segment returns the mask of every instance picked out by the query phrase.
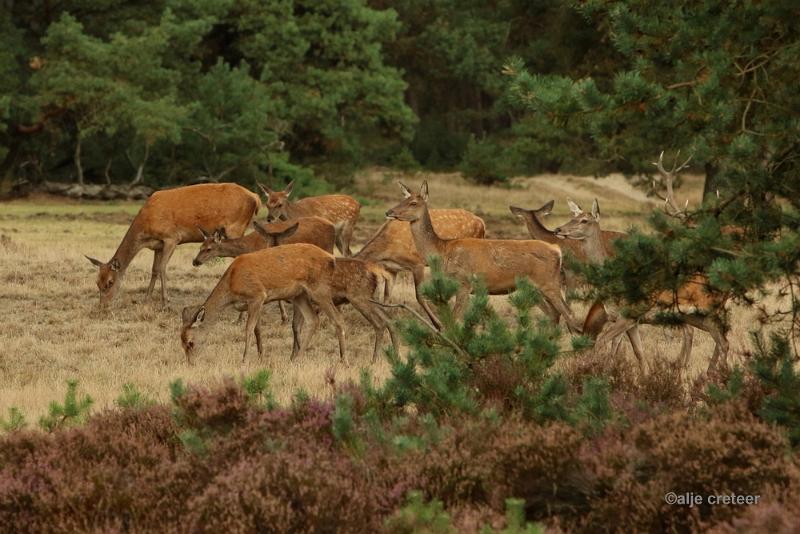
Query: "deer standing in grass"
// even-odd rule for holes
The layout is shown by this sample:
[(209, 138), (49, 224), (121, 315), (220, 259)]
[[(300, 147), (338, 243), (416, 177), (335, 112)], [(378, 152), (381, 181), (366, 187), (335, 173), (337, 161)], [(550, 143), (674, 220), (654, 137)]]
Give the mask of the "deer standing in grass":
[(437, 235), (433, 227), (428, 206), (428, 183), (424, 181), (418, 194), (401, 185), (405, 200), (385, 213), (387, 217), (409, 222), (414, 242), (421, 256), (439, 255), (444, 272), (460, 281), (462, 285), (456, 296), (454, 313), (459, 314), (471, 291), (473, 275), (483, 276), (489, 294), (506, 294), (516, 290), (516, 277), (527, 277), (538, 287), (544, 298), (543, 309), (554, 320), (556, 312), (564, 316), (570, 331), (579, 332), (581, 328), (571, 314), (564, 300), (561, 288), (561, 249), (557, 246), (535, 240), (494, 240), (467, 238), (446, 240)]
[(275, 191), (266, 186), (259, 184), (262, 190), (267, 197), (268, 219), (272, 221), (277, 219), (288, 220), (303, 217), (318, 216), (326, 219), (333, 223), (336, 231), (336, 246), (344, 256), (352, 256), (350, 244), (355, 225), (359, 216), (361, 205), (351, 196), (338, 194), (309, 197), (293, 202), (289, 198), (293, 188), (293, 181), (282, 191)]
[[(560, 247), (563, 253), (569, 254), (575, 260), (581, 263), (587, 263), (589, 259), (581, 241), (565, 239), (546, 227), (540, 219), (550, 214), (554, 204), (552, 200), (537, 209), (526, 209), (514, 206), (509, 206), (510, 211), (515, 215), (523, 219), (531, 237)], [(615, 255), (614, 241), (625, 236), (624, 232), (601, 230), (601, 240), (606, 255), (611, 256)], [(581, 274), (565, 266), (565, 284), (568, 291), (573, 291), (586, 284)], [(625, 331), (634, 352), (639, 351), (641, 346), (640, 334), (637, 327)], [(595, 303), (590, 312), (594, 322), (599, 323), (608, 318), (604, 315), (605, 309), (601, 303)], [(574, 202), (568, 199), (567, 203), (573, 216), (582, 212), (581, 208)], [(612, 345), (612, 355), (616, 354), (622, 340), (620, 336), (615, 339)]]
[[(187, 359), (190, 365), (207, 328), (217, 320), (224, 309), (230, 306), (240, 309), (246, 307), (248, 314), (245, 330), (245, 344), (242, 361), (246, 358), (252, 334), (254, 336), (260, 357), (264, 354), (259, 319), (263, 305), (274, 300), (291, 300), (295, 307), (295, 313), (299, 312), (310, 325), (316, 325), (318, 321), (317, 315), (311, 307), (311, 301), (333, 321), (339, 342), (340, 360), (346, 364), (345, 333), (343, 319), (333, 303), (331, 286), (335, 263), (335, 257), (315, 246), (308, 244), (289, 244), (241, 255), (235, 258), (203, 304), (184, 308), (182, 312), (181, 342)], [(302, 356), (316, 328), (308, 328), (300, 336), (290, 358)]]
[[(218, 228), (210, 234), (204, 230), (200, 229), (205, 239), (201, 245), (197, 255), (193, 261), (193, 266), (198, 266), (213, 258), (220, 257), (234, 257), (266, 248), (284, 244), (301, 243), (312, 244), (328, 252), (333, 253), (335, 229), (333, 225), (326, 219), (318, 217), (303, 217), (295, 220), (281, 221), (267, 224), (264, 228), (264, 235), (256, 230), (239, 238), (229, 238), (224, 228)], [(279, 308), (282, 322), (286, 322), (287, 316), (283, 301), (279, 301)]]
[[(375, 339), (372, 357), (373, 364), (377, 359), (383, 343), (384, 331), (388, 329), (393, 347), (397, 351), (399, 346), (397, 340), (396, 334), (391, 324), (391, 320), (377, 302), (385, 301), (392, 275), (378, 264), (353, 258), (336, 258), (331, 284), (332, 297), (335, 305), (349, 303), (368, 321), (375, 331)], [(302, 336), (305, 325), (305, 316), (295, 310), (292, 327), (296, 348)], [(311, 328), (316, 330), (316, 322)]]
[[(715, 314), (724, 307), (726, 298), (708, 291), (708, 279), (699, 273), (689, 278), (676, 292), (665, 290), (653, 294), (644, 309), (638, 307), (635, 317), (624, 317), (614, 309), (609, 309), (612, 321), (608, 329), (597, 337), (597, 344), (603, 343), (637, 327), (637, 323), (657, 323), (657, 313), (665, 309), (675, 312), (676, 316), (684, 325), (684, 343), (680, 358), (685, 368), (688, 361), (692, 343), (690, 326), (709, 332), (715, 342), (715, 350), (709, 366), (710, 371), (716, 364), (721, 356), (725, 360), (728, 350), (727, 325)], [(556, 234), (566, 239), (578, 240), (582, 244), (585, 252), (590, 261), (601, 263), (608, 257), (601, 239), (599, 204), (595, 198), (590, 214), (582, 212), (574, 216), (572, 220), (555, 230)], [(638, 361), (640, 372), (644, 372), (642, 348), (634, 346), (634, 351)], [(587, 324), (592, 321), (593, 309), (587, 317)], [(588, 333), (596, 328), (584, 326), (584, 331)]]
[[(438, 320), (427, 302), (420, 293), (420, 287), (424, 280), (425, 260), (418, 251), (408, 222), (399, 220), (388, 220), (354, 257), (359, 259), (378, 263), (391, 273), (393, 279), (399, 272), (408, 271), (412, 273), (416, 300), (435, 324)], [(429, 211), (434, 230), (442, 239), (473, 238), (483, 238), (485, 234), (485, 223), (481, 218), (468, 211), (460, 209), (431, 209)], [(388, 295), (392, 294), (390, 289)]]
[(235, 237), (242, 235), (260, 209), (261, 203), (259, 196), (236, 184), (201, 184), (159, 191), (152, 194), (137, 214), (112, 258), (106, 263), (86, 256), (99, 269), (97, 284), (101, 296), (100, 301), (102, 306), (106, 306), (114, 297), (131, 262), (141, 249), (149, 248), (155, 251), (150, 281), (146, 296), (151, 296), (156, 280), (161, 279), (161, 304), (167, 304), (166, 267), (176, 247), (182, 243), (201, 242), (205, 239), (198, 228), (223, 228), (228, 235)]

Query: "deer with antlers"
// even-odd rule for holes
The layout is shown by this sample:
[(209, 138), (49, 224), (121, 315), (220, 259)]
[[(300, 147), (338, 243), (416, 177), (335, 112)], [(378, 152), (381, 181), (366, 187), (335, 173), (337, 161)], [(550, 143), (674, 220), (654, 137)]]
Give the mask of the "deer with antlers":
[[(355, 258), (380, 264), (394, 276), (406, 270), (412, 274), (416, 299), (428, 316), (435, 324), (438, 320), (427, 302), (420, 293), (420, 287), (424, 280), (425, 259), (420, 255), (414, 242), (409, 223), (401, 220), (390, 220), (385, 222), (372, 238), (355, 254)], [(431, 209), (429, 211), (433, 227), (437, 235), (444, 239), (471, 238), (479, 239), (485, 237), (485, 223), (481, 218), (468, 211), (461, 209)]]
[(161, 281), (161, 304), (167, 304), (166, 267), (177, 246), (184, 243), (201, 242), (205, 239), (199, 228), (223, 228), (228, 236), (237, 237), (242, 235), (261, 207), (260, 197), (235, 183), (218, 184), (199, 184), (154, 192), (138, 212), (113, 256), (109, 261), (105, 262), (86, 256), (89, 261), (99, 269), (97, 280), (101, 306), (107, 306), (117, 293), (128, 267), (138, 252), (145, 248), (155, 250), (150, 282), (147, 291), (147, 297), (151, 295), (157, 279)]
[(303, 217), (318, 216), (326, 219), (334, 224), (336, 245), (340, 252), (347, 257), (352, 256), (350, 245), (353, 233), (361, 208), (360, 203), (351, 196), (339, 194), (309, 197), (293, 202), (290, 198), (293, 188), (293, 181), (282, 191), (275, 191), (264, 185), (258, 184), (267, 198), (268, 220), (273, 221), (277, 219), (288, 220)]
[[(637, 307), (635, 316), (624, 317), (613, 306), (608, 315), (613, 319), (608, 329), (598, 335), (595, 343), (601, 344), (637, 327), (638, 323), (657, 323), (658, 311), (669, 310), (684, 324), (684, 344), (680, 358), (685, 367), (691, 350), (691, 335), (687, 338), (688, 326), (707, 331), (715, 341), (715, 351), (709, 366), (709, 370), (716, 366), (720, 358), (725, 359), (728, 351), (727, 326), (717, 315), (724, 308), (726, 297), (708, 291), (708, 281), (703, 274), (694, 274), (676, 291), (662, 291), (652, 294), (645, 308)], [(554, 231), (560, 238), (580, 241), (589, 260), (601, 264), (607, 257), (601, 238), (599, 205), (595, 199), (590, 213), (581, 212), (575, 215), (571, 220)], [(644, 372), (642, 348), (634, 346), (634, 350), (641, 372)], [(595, 326), (589, 327), (585, 324), (584, 329), (588, 334), (596, 330)], [(593, 320), (591, 310), (586, 323)]]
[(561, 291), (561, 249), (557, 246), (535, 240), (493, 240), (469, 238), (443, 240), (434, 229), (428, 207), (428, 183), (424, 181), (418, 193), (414, 193), (400, 183), (405, 200), (385, 213), (387, 218), (410, 222), (412, 237), (421, 257), (436, 255), (441, 257), (443, 270), (461, 282), (461, 287), (456, 296), (454, 313), (459, 314), (471, 291), (473, 275), (483, 276), (489, 294), (506, 294), (516, 290), (516, 277), (527, 277), (538, 287), (544, 298), (543, 310), (554, 320), (556, 312), (564, 316), (570, 331), (580, 332), (580, 327), (571, 314)]
[(231, 306), (237, 309), (247, 308), (248, 316), (245, 328), (245, 344), (242, 361), (246, 359), (250, 341), (254, 334), (259, 356), (264, 355), (259, 318), (264, 303), (276, 300), (291, 300), (296, 310), (311, 327), (300, 333), (290, 358), (300, 357), (305, 351), (318, 323), (318, 318), (310, 303), (316, 304), (333, 322), (339, 342), (340, 360), (346, 364), (345, 332), (343, 319), (333, 303), (332, 289), (335, 261), (332, 255), (313, 245), (305, 244), (290, 244), (264, 249), (236, 257), (203, 304), (184, 308), (182, 314), (181, 341), (187, 360), (191, 364), (206, 331), (218, 318), (223, 310)]

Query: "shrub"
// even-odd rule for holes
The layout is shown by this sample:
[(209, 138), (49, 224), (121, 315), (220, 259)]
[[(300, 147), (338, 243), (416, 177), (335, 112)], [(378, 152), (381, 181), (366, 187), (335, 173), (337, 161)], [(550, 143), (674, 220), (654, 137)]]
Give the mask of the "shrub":
[(8, 421), (0, 416), (0, 428), (5, 432), (12, 432), (20, 430), (26, 427), (27, 423), (23, 414), (17, 407), (13, 406), (9, 408)]
[(488, 185), (507, 182), (509, 177), (502, 147), (488, 140), (477, 141), (472, 137), (468, 143), (459, 167), (462, 173), (469, 179), (479, 184)]
[(62, 427), (79, 423), (85, 420), (93, 404), (93, 399), (87, 395), (79, 399), (77, 395), (77, 386), (78, 382), (75, 380), (67, 380), (67, 391), (62, 405), (55, 401), (50, 403), (47, 416), (42, 416), (39, 420), (39, 425), (44, 429), (50, 432)]

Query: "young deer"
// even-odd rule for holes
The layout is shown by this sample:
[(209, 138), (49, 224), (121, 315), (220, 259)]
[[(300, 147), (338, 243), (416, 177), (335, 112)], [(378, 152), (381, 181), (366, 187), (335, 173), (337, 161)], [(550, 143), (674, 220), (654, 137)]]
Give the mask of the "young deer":
[[(353, 258), (337, 258), (335, 263), (331, 286), (333, 301), (336, 306), (346, 303), (350, 303), (373, 327), (375, 332), (375, 340), (372, 358), (372, 363), (376, 361), (383, 343), (384, 331), (388, 329), (393, 347), (398, 350), (397, 338), (390, 319), (376, 301), (385, 301), (392, 275), (378, 264)], [(292, 326), (296, 348), (302, 335), (306, 318), (295, 310)]]
[(268, 219), (273, 220), (279, 219), (286, 220), (302, 217), (318, 216), (326, 219), (333, 223), (336, 231), (336, 246), (344, 256), (351, 256), (350, 244), (355, 225), (360, 213), (360, 203), (350, 196), (338, 194), (309, 197), (293, 202), (289, 199), (293, 186), (293, 181), (282, 191), (275, 191), (266, 186), (258, 184), (267, 197)]
[[(229, 238), (224, 228), (218, 228), (209, 234), (201, 228), (200, 230), (205, 238), (192, 264), (198, 266), (213, 258), (222, 257), (232, 257), (270, 247), (284, 244), (303, 243), (313, 244), (328, 252), (333, 254), (335, 229), (329, 221), (320, 217), (303, 217), (294, 220), (279, 221), (262, 225), (266, 238), (260, 232), (254, 231), (241, 237)], [(296, 227), (296, 231), (289, 234), (284, 233), (291, 227)]]
[[(715, 349), (709, 368), (713, 368), (721, 357), (725, 360), (728, 349), (728, 342), (726, 336), (727, 326), (713, 313), (724, 308), (726, 298), (707, 292), (708, 281), (704, 275), (696, 274), (675, 292), (664, 290), (653, 295), (646, 309), (638, 309), (636, 318), (624, 317), (614, 309), (610, 315), (614, 318), (609, 328), (597, 337), (597, 345), (613, 338), (637, 326), (637, 322), (648, 323), (655, 323), (658, 310), (669, 309), (677, 313), (677, 317), (684, 323), (684, 346), (681, 351), (681, 360), (685, 367), (691, 351), (691, 334), (688, 327), (694, 327), (708, 332), (715, 341)], [(588, 258), (594, 262), (603, 262), (608, 257), (602, 242), (599, 224), (600, 214), (598, 202), (595, 198), (591, 213), (579, 212), (569, 222), (555, 230), (556, 234), (566, 239), (578, 240), (583, 246)], [(641, 370), (645, 371), (641, 347), (633, 347)], [(598, 331), (597, 325), (584, 328), (589, 333)], [(591, 311), (587, 319), (587, 324), (593, 320)]]
[[(391, 273), (393, 278), (401, 271), (410, 271), (413, 277), (416, 300), (435, 323), (435, 315), (420, 293), (420, 287), (424, 279), (425, 260), (417, 250), (408, 221), (388, 220), (354, 257), (363, 260), (378, 263)], [(443, 239), (471, 238), (483, 238), (485, 234), (485, 223), (481, 218), (468, 211), (460, 209), (430, 209), (430, 215), (435, 232)]]
[(167, 303), (166, 282), (166, 267), (176, 247), (182, 243), (202, 242), (204, 238), (198, 228), (223, 228), (228, 235), (235, 237), (241, 236), (260, 209), (261, 203), (259, 196), (236, 184), (201, 184), (154, 192), (135, 217), (118, 248), (110, 260), (105, 262), (86, 256), (99, 270), (97, 280), (101, 305), (106, 306), (115, 296), (130, 263), (142, 248), (154, 249), (154, 259), (147, 296), (151, 295), (158, 277), (161, 281), (161, 297), (163, 305)]
[(239, 309), (246, 306), (248, 317), (245, 329), (245, 345), (242, 360), (246, 358), (252, 333), (254, 334), (259, 355), (263, 355), (259, 318), (263, 304), (276, 300), (292, 300), (295, 308), (312, 327), (300, 336), (292, 354), (291, 359), (304, 354), (319, 318), (310, 306), (313, 301), (333, 322), (338, 336), (341, 362), (346, 362), (345, 333), (343, 319), (333, 303), (331, 286), (335, 260), (332, 255), (313, 245), (305, 244), (289, 244), (241, 255), (235, 258), (204, 303), (199, 306), (190, 306), (183, 309), (182, 318), (181, 341), (187, 360), (190, 364), (201, 342), (206, 329), (218, 318), (223, 309), (231, 305)]
[(428, 182), (424, 182), (417, 195), (401, 184), (405, 200), (387, 212), (386, 217), (409, 222), (414, 242), (421, 256), (437, 255), (441, 257), (443, 270), (463, 283), (456, 297), (454, 312), (459, 313), (471, 291), (471, 279), (473, 275), (483, 275), (489, 294), (506, 294), (515, 290), (517, 277), (526, 276), (539, 288), (546, 302), (542, 307), (551, 318), (555, 319), (555, 311), (563, 315), (571, 331), (579, 332), (580, 328), (568, 309), (561, 291), (561, 252), (559, 247), (538, 240), (494, 240), (467, 238), (446, 240), (437, 235), (433, 227), (427, 204), (428, 196)]

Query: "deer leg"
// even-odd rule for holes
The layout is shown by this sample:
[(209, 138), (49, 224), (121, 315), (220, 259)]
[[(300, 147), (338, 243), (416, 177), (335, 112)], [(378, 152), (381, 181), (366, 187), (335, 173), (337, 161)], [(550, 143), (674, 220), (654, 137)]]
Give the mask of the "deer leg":
[(424, 278), (424, 266), (417, 266), (412, 271), (416, 299), (430, 319), (432, 323), (438, 330), (442, 330), (442, 324), (441, 322), (431, 308), (430, 305), (420, 292), (420, 286), (422, 285)]
[[(396, 332), (392, 324), (391, 320), (380, 306), (373, 304), (372, 307), (377, 316), (379, 316), (385, 327), (389, 332), (390, 337), (395, 353), (399, 355), (399, 345)], [(375, 360), (375, 357), (373, 357), (373, 364)]]
[(552, 321), (554, 325), (558, 325), (560, 321), (561, 315), (547, 300), (543, 300), (538, 306), (547, 317)]
[(257, 349), (260, 361), (263, 357), (263, 348), (262, 337), (261, 333), (260, 320), (257, 320), (255, 326), (254, 331)]
[(386, 326), (381, 318), (376, 312), (376, 305), (370, 305), (370, 303), (361, 301), (360, 299), (350, 299), (350, 304), (372, 325), (375, 332), (375, 337), (374, 348), (372, 358), (373, 364), (377, 359), (383, 342), (384, 332)]
[(694, 328), (685, 323), (682, 327), (682, 345), (679, 357), (682, 369), (687, 370), (690, 356), (692, 351), (694, 330)]
[(162, 305), (166, 305), (168, 301), (166, 291), (166, 267), (177, 246), (177, 241), (167, 240), (163, 242), (162, 253), (159, 259), (158, 270), (160, 280), (161, 288)]
[(710, 363), (706, 372), (709, 373), (718, 366), (720, 358), (723, 362), (727, 362), (727, 355), (729, 347), (724, 327), (718, 323), (716, 319), (712, 317), (706, 317), (686, 316), (684, 319), (687, 323), (709, 333), (715, 342), (715, 349)]
[(313, 299), (317, 304), (322, 312), (333, 322), (335, 328), (339, 343), (340, 361), (347, 366), (345, 335), (344, 322), (340, 313), (333, 304), (329, 294), (317, 294)]
[[(640, 372), (643, 375), (645, 371), (644, 364), (644, 353), (638, 324), (634, 322), (631, 327), (625, 331), (637, 360)], [(621, 339), (621, 335), (614, 339)]]
[(467, 303), (472, 290), (470, 282), (466, 280), (460, 280), (461, 285), (457, 293), (456, 292), (453, 308), (453, 314), (454, 318), (459, 319), (461, 318)]
[(292, 302), (293, 308), (292, 326), (293, 340), (293, 344), (292, 355), (296, 354), (300, 347), (300, 336), (303, 329), (304, 321), (304, 316), (300, 310), (296, 299)]
[(553, 292), (554, 291), (548, 292), (551, 294), (544, 294), (545, 298), (552, 307), (564, 317), (569, 330), (574, 333), (581, 333), (582, 331), (581, 327), (572, 315), (562, 295), (560, 290)]
[(294, 309), (298, 317), (297, 324), (297, 334), (298, 340), (297, 349), (293, 351), (290, 361), (302, 356), (307, 348), (310, 341), (317, 329), (319, 324), (319, 318), (316, 312), (312, 308), (307, 296), (304, 294), (294, 300)]
[(157, 279), (159, 275), (159, 271), (158, 267), (160, 264), (163, 253), (163, 248), (153, 250), (154, 254), (153, 263), (151, 271), (151, 277), (146, 294), (146, 298), (149, 299), (151, 296)]
[(351, 220), (345, 222), (341, 229), (340, 238), (340, 244), (339, 246), (340, 250), (345, 257), (351, 257), (352, 253), (350, 247), (355, 225), (355, 221)]
[(250, 337), (254, 332), (258, 323), (260, 312), (263, 305), (263, 298), (255, 301), (251, 301), (248, 305), (248, 317), (245, 329), (245, 345), (242, 358), (242, 362), (245, 362), (250, 342)]
[(279, 300), (278, 303), (280, 313), (281, 317), (281, 323), (284, 324), (288, 321), (288, 317), (283, 300)]

